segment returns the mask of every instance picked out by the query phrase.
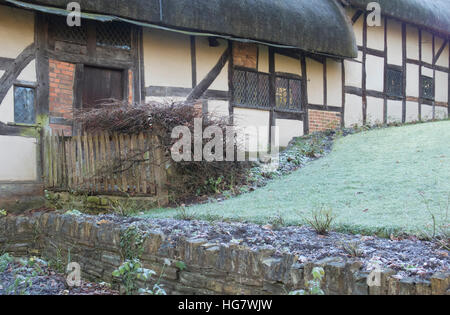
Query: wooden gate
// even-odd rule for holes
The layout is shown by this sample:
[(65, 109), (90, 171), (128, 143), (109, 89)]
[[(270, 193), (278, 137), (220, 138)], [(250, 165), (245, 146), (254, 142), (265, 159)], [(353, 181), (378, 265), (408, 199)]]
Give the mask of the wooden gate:
[(148, 133), (141, 133), (137, 135), (130, 135), (115, 133), (102, 132), (97, 134), (85, 133), (79, 136), (68, 137), (63, 134), (48, 134), (44, 136), (44, 177), (45, 187), (50, 190), (73, 191), (80, 191), (95, 194), (104, 194), (125, 193), (135, 196), (155, 196), (160, 197), (167, 196), (166, 184), (167, 180), (165, 162), (165, 153), (156, 136)]

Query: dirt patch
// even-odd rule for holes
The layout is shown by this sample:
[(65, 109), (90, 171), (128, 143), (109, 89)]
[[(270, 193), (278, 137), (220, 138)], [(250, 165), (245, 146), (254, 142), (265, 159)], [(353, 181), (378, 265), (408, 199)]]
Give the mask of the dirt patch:
[(364, 270), (370, 271), (377, 265), (381, 267), (396, 270), (398, 278), (409, 277), (417, 277), (423, 279), (427, 279), (437, 272), (448, 272), (450, 267), (449, 251), (440, 248), (436, 243), (419, 240), (413, 237), (405, 239), (385, 239), (372, 236), (350, 235), (332, 232), (327, 236), (321, 236), (309, 228), (303, 227), (288, 227), (274, 230), (253, 224), (241, 223), (211, 223), (200, 221), (182, 221), (170, 219), (154, 219), (126, 218), (115, 216), (103, 216), (93, 219), (97, 221), (104, 220), (117, 223), (123, 226), (134, 225), (145, 231), (159, 232), (167, 235), (167, 241), (175, 244), (180, 238), (202, 239), (210, 243), (225, 244), (233, 243), (243, 245), (255, 250), (263, 248), (275, 251), (275, 255), (290, 253), (297, 255), (300, 263), (312, 262), (331, 257), (352, 257), (344, 247), (356, 248), (359, 256), (354, 258), (362, 262)]

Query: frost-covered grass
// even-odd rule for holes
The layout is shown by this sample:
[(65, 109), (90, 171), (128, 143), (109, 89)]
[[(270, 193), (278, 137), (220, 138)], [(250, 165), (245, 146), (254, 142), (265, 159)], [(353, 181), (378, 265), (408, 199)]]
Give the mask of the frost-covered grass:
[[(431, 200), (430, 207), (440, 221), (444, 220), (445, 210), (450, 192), (450, 121), (437, 122), (373, 130), (338, 139), (332, 152), (328, 155), (287, 176), (272, 181), (265, 187), (244, 195), (219, 203), (212, 203), (190, 207), (186, 209), (198, 218), (219, 217), (232, 220), (244, 220), (259, 223), (269, 223), (274, 216), (281, 215), (287, 225), (302, 224), (304, 216), (323, 205), (332, 208), (336, 216), (336, 230), (357, 233), (387, 235), (391, 233), (403, 232), (417, 234), (430, 225), (432, 219), (419, 192), (423, 192), (426, 198)], [(160, 209), (147, 212), (145, 216), (154, 217), (174, 217), (177, 213), (176, 209)]]

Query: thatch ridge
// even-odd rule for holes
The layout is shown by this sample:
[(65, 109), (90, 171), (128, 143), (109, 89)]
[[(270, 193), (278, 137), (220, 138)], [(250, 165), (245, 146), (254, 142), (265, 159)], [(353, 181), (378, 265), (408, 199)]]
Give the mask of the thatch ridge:
[[(450, 0), (378, 0), (377, 2), (380, 4), (383, 14), (399, 19), (403, 21), (419, 25), (446, 35), (450, 35)], [(350, 4), (360, 8), (367, 8), (367, 4), (374, 1), (372, 0), (345, 0)]]
[[(341, 7), (333, 0), (164, 0), (78, 0), (83, 11), (88, 12), (114, 15), (133, 20), (177, 28), (218, 34), (295, 47), (310, 52), (350, 58), (356, 57), (357, 51), (353, 30)], [(57, 7), (66, 7), (68, 0), (21, 0), (30, 3), (39, 4)]]

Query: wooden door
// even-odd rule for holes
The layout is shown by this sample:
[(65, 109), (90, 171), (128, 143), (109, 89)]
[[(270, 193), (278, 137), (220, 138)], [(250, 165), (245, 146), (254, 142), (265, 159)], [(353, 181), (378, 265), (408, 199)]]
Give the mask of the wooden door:
[(88, 109), (97, 107), (101, 104), (106, 102), (111, 99), (124, 100), (124, 84), (123, 71), (95, 67), (85, 66), (83, 73), (83, 82), (82, 105), (83, 109)]

